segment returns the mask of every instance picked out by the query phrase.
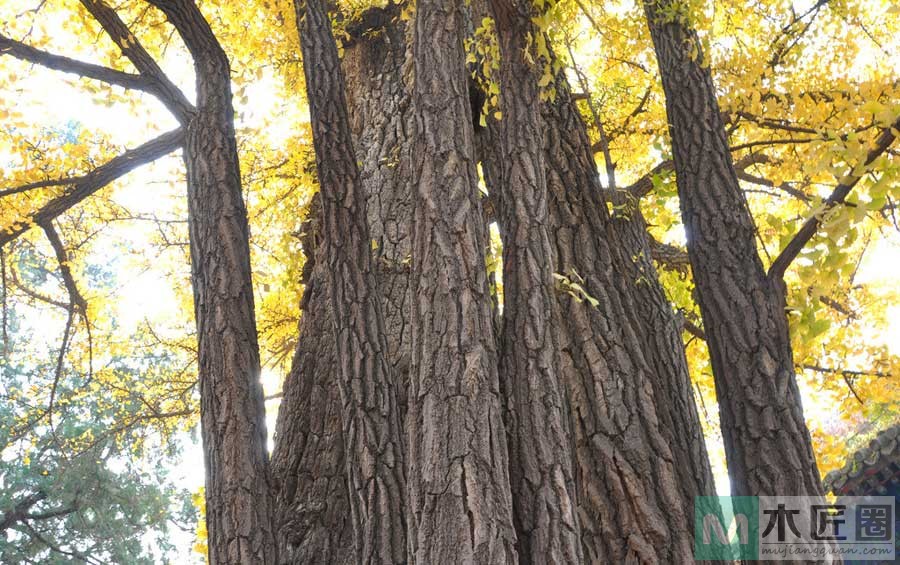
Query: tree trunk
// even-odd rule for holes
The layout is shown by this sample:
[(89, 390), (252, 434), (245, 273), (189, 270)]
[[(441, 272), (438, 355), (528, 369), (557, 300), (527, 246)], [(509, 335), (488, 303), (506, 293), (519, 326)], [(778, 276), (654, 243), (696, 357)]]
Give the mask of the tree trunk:
[[(558, 292), (561, 315), (555, 325), (572, 418), (576, 488), (584, 558), (588, 563), (692, 561), (692, 512), (694, 495), (713, 495), (714, 486), (691, 388), (679, 326), (649, 258), (646, 230), (638, 212), (629, 217), (610, 217), (600, 187), (588, 137), (564, 76), (560, 73), (555, 80), (556, 98), (542, 104), (545, 162), (549, 200), (549, 225), (557, 272), (582, 285), (589, 296), (599, 302), (595, 308), (586, 297)], [(492, 185), (499, 176), (500, 164), (495, 161), (499, 123), (490, 120), (480, 135), (485, 179)], [(483, 3), (474, 2), (474, 20), (483, 18)]]
[(499, 392), (496, 348), (492, 329), (491, 306), (484, 257), (486, 237), (478, 194), (471, 111), (469, 105), (462, 39), (463, 3), (457, 0), (420, 0), (416, 7), (413, 52), (415, 74), (414, 91), (417, 125), (414, 159), (417, 182), (412, 243), (412, 365), (408, 411), (410, 530), (411, 555), (417, 563), (515, 563), (517, 559), (509, 488), (508, 459)]
[(614, 194), (611, 203), (620, 211), (612, 215), (607, 230), (619, 242), (616, 246), (615, 270), (626, 284), (630, 282), (630, 292), (623, 298), (624, 316), (643, 345), (641, 351), (654, 392), (661, 431), (671, 446), (682, 497), (688, 516), (692, 515), (693, 501), (696, 496), (711, 496), (715, 494), (715, 486), (688, 368), (682, 334), (683, 328), (660, 282), (651, 256), (649, 234), (638, 204), (626, 193), (621, 191)]
[(301, 1), (296, 0), (297, 18), (300, 33), (322, 205), (322, 238), (336, 349), (344, 442), (357, 563), (404, 563), (407, 559), (404, 458), (395, 388), (386, 357), (388, 351), (381, 309), (381, 298), (373, 265), (364, 196), (356, 163), (344, 91), (344, 80), (330, 22), (321, 0), (307, 0), (304, 11)]
[(184, 149), (187, 174), (191, 263), (198, 337), (202, 435), (206, 462), (206, 488), (209, 559), (211, 564), (268, 564), (276, 561), (268, 471), (263, 395), (259, 379), (260, 365), (256, 331), (246, 209), (242, 198), (240, 174), (234, 131), (229, 62), (199, 10), (191, 0), (154, 2), (175, 26), (193, 56), (197, 78), (197, 109), (187, 126)]
[[(325, 289), (325, 268), (315, 268), (317, 224), (314, 217), (307, 228), (303, 247), (308, 256), (304, 271), (305, 288), (297, 349), (289, 375), (285, 381), (273, 455), (273, 471), (278, 485), (277, 506), (279, 515), (281, 562), (296, 564), (314, 563), (345, 564), (356, 560), (347, 493), (334, 341), (331, 331), (332, 312)], [(412, 115), (409, 92), (402, 78), (410, 63), (404, 25), (396, 23), (387, 11), (375, 8), (360, 16), (365, 26), (350, 25), (351, 41), (345, 44), (342, 65), (345, 74), (348, 112), (367, 207), (370, 236), (378, 245), (374, 251), (379, 278), (388, 347), (388, 361), (398, 382), (398, 399), (402, 417), (409, 370), (409, 296), (408, 289), (412, 199), (407, 147), (411, 143)]]
[(553, 253), (548, 234), (548, 210), (538, 78), (544, 62), (531, 50), (535, 62), (529, 63), (526, 36), (535, 36), (530, 3), (513, 0), (494, 0), (492, 4), (500, 48), (500, 108), (503, 116), (498, 125), (500, 144), (499, 220), (504, 227), (503, 248), (504, 301), (500, 361), (500, 381), (506, 403), (505, 422), (509, 441), (511, 489), (520, 563), (579, 563), (582, 558), (572, 466), (572, 451), (568, 408), (559, 367), (559, 355), (553, 325), (558, 319), (553, 282)]
[(756, 249), (754, 224), (736, 177), (708, 65), (703, 64), (703, 52), (696, 33), (674, 18), (664, 19), (671, 2), (644, 2), (664, 87), (680, 203), (688, 240), (688, 248), (713, 368), (732, 489), (734, 495), (823, 495), (822, 488), (796, 383), (782, 288), (767, 277)]
[(382, 302), (388, 348), (387, 357), (396, 381), (401, 424), (405, 419), (410, 362), (410, 307), (409, 276), (411, 252), (413, 191), (410, 152), (415, 124), (410, 89), (412, 64), (407, 25), (398, 19), (399, 5), (392, 5), (385, 9), (372, 8), (362, 14), (358, 23), (347, 26), (351, 39), (345, 43), (342, 64), (346, 79), (346, 95), (357, 160), (360, 164), (360, 178), (367, 201), (367, 215), (379, 285), (383, 298)]
[(291, 369), (283, 385), (283, 397), (279, 411), (272, 460), (280, 563), (299, 565), (308, 563), (349, 564), (356, 561), (356, 550), (350, 513), (341, 419), (341, 408), (332, 324), (333, 313), (329, 301), (325, 268), (316, 262), (314, 238), (316, 228), (314, 221), (307, 223), (307, 234), (303, 244), (308, 257), (304, 269), (304, 291), (298, 343)]
[[(583, 281), (585, 290), (597, 304), (562, 293), (560, 328), (563, 357), (573, 414), (579, 500), (585, 558), (592, 563), (646, 562), (651, 563), (688, 562), (692, 561), (692, 494), (701, 487), (684, 485), (674, 454), (685, 447), (665, 425), (666, 399), (658, 396), (658, 389), (683, 383), (659, 382), (667, 375), (656, 375), (646, 356), (647, 344), (641, 318), (634, 316), (636, 310), (658, 306), (644, 301), (635, 291), (639, 282), (628, 275), (632, 268), (622, 263), (628, 251), (610, 219), (602, 197), (584, 125), (572, 103), (567, 86), (558, 79), (556, 99), (544, 106), (550, 213), (558, 272)], [(708, 466), (704, 458), (691, 466)], [(670, 309), (666, 309), (655, 314), (665, 316)]]

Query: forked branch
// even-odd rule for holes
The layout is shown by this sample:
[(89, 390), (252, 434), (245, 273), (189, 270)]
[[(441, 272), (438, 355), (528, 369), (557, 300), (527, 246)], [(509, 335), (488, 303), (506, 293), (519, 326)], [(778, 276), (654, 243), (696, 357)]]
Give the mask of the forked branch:
[[(110, 183), (138, 167), (156, 160), (168, 154), (182, 146), (184, 137), (182, 128), (164, 134), (134, 149), (127, 151), (84, 175), (56, 181), (56, 185), (70, 185), (71, 189), (43, 205), (29, 218), (29, 222), (16, 224), (0, 230), (0, 246), (7, 244), (26, 232), (33, 225), (44, 225), (51, 221)], [(6, 189), (7, 193), (15, 192), (15, 189)]]
[(900, 117), (892, 125), (882, 130), (874, 145), (869, 151), (863, 163), (846, 175), (832, 193), (824, 202), (822, 208), (805, 222), (771, 265), (768, 275), (771, 280), (780, 280), (790, 265), (817, 231), (821, 223), (822, 217), (830, 210), (843, 203), (851, 191), (861, 179), (869, 165), (885, 152), (894, 141), (900, 126)]

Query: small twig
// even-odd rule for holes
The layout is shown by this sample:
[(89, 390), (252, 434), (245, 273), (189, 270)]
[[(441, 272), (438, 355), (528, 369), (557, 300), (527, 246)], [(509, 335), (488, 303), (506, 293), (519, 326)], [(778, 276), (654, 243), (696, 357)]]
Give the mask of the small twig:
[(51, 387), (50, 396), (47, 409), (48, 423), (52, 431), (53, 427), (53, 409), (57, 393), (58, 387), (62, 377), (64, 360), (68, 347), (75, 310), (74, 306), (69, 311), (65, 328), (63, 333), (63, 337), (58, 356), (54, 376), (54, 380)]
[(567, 35), (566, 40), (566, 44), (569, 54), (572, 67), (575, 73), (582, 91), (586, 94), (586, 101), (600, 138), (599, 143), (601, 151), (604, 157), (604, 161), (607, 177), (608, 189), (613, 191), (616, 190), (615, 170), (616, 165), (612, 158), (610, 150), (609, 141), (602, 120), (596, 107), (590, 95), (589, 85), (586, 77), (577, 64), (572, 45), (571, 39)]

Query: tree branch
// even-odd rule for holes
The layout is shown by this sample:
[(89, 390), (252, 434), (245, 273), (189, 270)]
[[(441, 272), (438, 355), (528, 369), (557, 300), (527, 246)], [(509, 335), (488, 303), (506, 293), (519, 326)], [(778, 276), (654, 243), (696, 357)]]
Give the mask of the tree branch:
[(50, 519), (58, 517), (62, 517), (73, 513), (78, 510), (78, 506), (75, 504), (72, 505), (37, 513), (30, 513), (26, 514), (25, 518), (31, 520), (35, 520), (37, 521)]
[(15, 504), (13, 508), (4, 513), (0, 522), (0, 532), (3, 532), (19, 521), (25, 518), (30, 509), (36, 504), (46, 499), (47, 495), (42, 491), (38, 491), (27, 496)]
[(27, 296), (33, 299), (62, 309), (68, 311), (72, 307), (68, 304), (44, 295), (30, 288), (20, 280), (12, 264), (10, 264), (9, 269), (10, 283)]
[(68, 262), (68, 257), (63, 243), (59, 235), (53, 226), (52, 220), (41, 224), (41, 225), (53, 249), (59, 265), (60, 273), (69, 296), (72, 307), (78, 310), (83, 316), (86, 315), (87, 303), (83, 296), (78, 289), (75, 280)]
[(706, 337), (705, 333), (701, 327), (689, 319), (688, 318), (688, 314), (683, 310), (679, 310), (679, 317), (680, 317), (683, 329), (696, 338), (706, 341)]
[[(648, 194), (653, 188), (653, 177), (659, 175), (675, 171), (674, 161), (670, 159), (658, 163), (654, 168), (627, 187), (623, 189), (631, 194), (634, 198), (639, 199)], [(734, 163), (735, 170), (742, 171), (755, 164), (765, 163), (769, 161), (769, 157), (761, 153), (750, 153)]]
[(808, 242), (815, 234), (825, 213), (842, 203), (862, 177), (863, 173), (855, 174), (857, 169), (865, 169), (876, 159), (885, 152), (895, 139), (895, 132), (900, 130), (900, 117), (892, 125), (884, 129), (876, 140), (874, 146), (869, 151), (861, 167), (856, 167), (846, 175), (828, 198), (824, 201), (822, 210), (807, 220), (771, 265), (768, 276), (771, 280), (781, 279), (789, 266)]
[(572, 68), (579, 82), (580, 87), (587, 95), (585, 99), (592, 116), (595, 128), (597, 129), (599, 136), (598, 146), (604, 157), (604, 161), (607, 178), (607, 190), (617, 190), (615, 172), (616, 164), (611, 155), (609, 138), (598, 110), (592, 100), (590, 94), (588, 80), (577, 64), (571, 41), (567, 34), (566, 39), (566, 44), (571, 62)]
[(892, 377), (892, 374), (873, 370), (858, 370), (842, 369), (809, 364), (800, 365), (801, 368), (821, 373), (832, 374), (840, 374), (854, 377), (865, 376), (872, 376), (882, 378), (888, 378)]
[(72, 59), (64, 56), (53, 54), (30, 46), (0, 34), (0, 54), (7, 55), (51, 69), (73, 74), (130, 89), (155, 93), (153, 82), (142, 76)]
[(778, 189), (793, 197), (805, 202), (809, 202), (811, 198), (802, 191), (795, 188), (786, 183), (777, 184), (770, 180), (765, 178), (750, 174), (743, 170), (736, 170), (737, 178), (752, 184)]
[[(166, 15), (170, 23), (175, 27), (194, 59), (198, 61), (207, 60), (211, 57), (228, 66), (227, 57), (219, 42), (202, 13), (193, 0), (146, 0), (152, 5), (156, 7)], [(82, 2), (89, 2), (98, 0), (82, 0)]]
[(634, 183), (624, 189), (631, 194), (634, 198), (639, 199), (648, 194), (653, 188), (653, 178), (655, 176), (674, 171), (674, 162), (670, 159), (658, 164), (649, 172), (644, 175)]
[[(29, 220), (34, 224), (43, 225), (57, 217), (113, 181), (142, 165), (149, 163), (179, 148), (183, 143), (183, 132), (180, 128), (158, 137), (134, 149), (127, 151), (84, 175), (60, 181), (59, 185), (71, 185), (71, 189), (64, 194), (45, 203)], [(20, 223), (0, 230), (0, 246), (7, 244), (27, 231), (32, 225), (28, 223)]]
[(108, 6), (101, 0), (81, 0), (81, 3), (96, 20), (125, 56), (134, 64), (141, 76), (153, 82), (155, 93), (163, 104), (174, 114), (181, 124), (186, 125), (195, 111), (194, 106), (189, 102), (183, 93), (165, 74), (154, 59), (144, 48), (118, 15), (116, 11)]
[(651, 258), (668, 269), (681, 272), (685, 272), (690, 263), (687, 252), (679, 247), (661, 242), (650, 236), (648, 240)]

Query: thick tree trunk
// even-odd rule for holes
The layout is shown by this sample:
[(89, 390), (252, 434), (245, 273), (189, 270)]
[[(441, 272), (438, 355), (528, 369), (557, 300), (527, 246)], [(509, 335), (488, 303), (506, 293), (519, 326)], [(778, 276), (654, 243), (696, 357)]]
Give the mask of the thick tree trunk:
[[(558, 261), (557, 267), (563, 274), (572, 266), (578, 273), (595, 271), (599, 265), (606, 265), (596, 273), (598, 282), (602, 273), (610, 281), (602, 284), (617, 290), (619, 309), (609, 313), (629, 338), (629, 353), (639, 364), (642, 373), (651, 383), (656, 399), (655, 408), (660, 424), (659, 430), (671, 447), (683, 503), (690, 517), (695, 496), (712, 495), (715, 489), (685, 356), (681, 326), (659, 280), (650, 255), (649, 235), (638, 205), (624, 193), (616, 192), (605, 202), (598, 196), (601, 191), (592, 149), (580, 114), (572, 98), (569, 83), (561, 73), (555, 80), (556, 98), (544, 104), (542, 110), (545, 122), (548, 175), (548, 184), (558, 189), (550, 194), (550, 202), (559, 204), (551, 214), (551, 226), (564, 227), (556, 234), (567, 235), (565, 224), (578, 218), (564, 196), (568, 192), (574, 200), (588, 207), (580, 212), (580, 220), (589, 225), (598, 243), (592, 259), (590, 248), (573, 255), (571, 262)], [(608, 215), (609, 203), (620, 211)], [(588, 294), (595, 288), (589, 280)]]
[(398, 17), (399, 4), (386, 9), (372, 8), (363, 13), (358, 22), (347, 27), (352, 39), (345, 43), (342, 64), (346, 79), (346, 95), (357, 160), (360, 164), (360, 178), (367, 201), (367, 215), (379, 285), (383, 298), (382, 302), (388, 348), (388, 360), (396, 380), (401, 422), (405, 420), (410, 361), (410, 312), (409, 275), (411, 254), (413, 190), (410, 155), (415, 123), (410, 93), (412, 64), (408, 28)]
[(349, 495), (358, 563), (402, 563), (407, 561), (404, 458), (395, 386), (386, 357), (388, 352), (381, 309), (381, 298), (373, 265), (364, 196), (356, 163), (345, 98), (343, 74), (328, 17), (321, 0), (308, 0), (304, 6), (297, 0), (297, 17), (300, 33), (322, 205), (322, 241), (335, 339)]
[(328, 296), (325, 266), (316, 263), (314, 239), (315, 221), (306, 228), (309, 232), (303, 243), (308, 256), (304, 271), (305, 288), (301, 306), (302, 313), (298, 344), (290, 371), (283, 385), (283, 396), (276, 426), (275, 447), (272, 458), (280, 563), (299, 565), (308, 563), (347, 564), (356, 562), (356, 550), (350, 513), (341, 419), (341, 403), (337, 384), (338, 374), (332, 325), (333, 314)]
[[(679, 326), (649, 258), (646, 230), (638, 211), (627, 217), (610, 217), (602, 193), (585, 126), (573, 101), (566, 78), (561, 74), (555, 79), (556, 99), (542, 104), (545, 160), (549, 198), (549, 225), (557, 272), (573, 279), (600, 303), (595, 307), (564, 293), (558, 293), (561, 315), (556, 325), (572, 419), (576, 488), (584, 558), (588, 563), (629, 562), (691, 562), (693, 496), (714, 494), (714, 486), (689, 378)], [(494, 196), (501, 168), (496, 156), (498, 123), (488, 119), (488, 127), (479, 134), (483, 171)], [(484, 2), (474, 2), (474, 20), (482, 19)]]
[(552, 276), (554, 268), (548, 229), (548, 210), (538, 78), (544, 62), (531, 49), (534, 62), (528, 63), (529, 49), (525, 38), (534, 34), (530, 1), (492, 0), (500, 49), (500, 108), (503, 116), (497, 127), (500, 137), (499, 219), (503, 227), (503, 257), (504, 306), (500, 359), (500, 380), (506, 403), (505, 421), (509, 442), (511, 487), (520, 563), (581, 563), (582, 557), (572, 465), (573, 461), (568, 408), (559, 365), (559, 356), (553, 324), (559, 320)]
[[(276, 502), (280, 525), (280, 557), (283, 563), (299, 564), (313, 563), (342, 564), (356, 561), (347, 494), (334, 340), (331, 332), (332, 312), (325, 289), (325, 268), (314, 268), (317, 246), (312, 236), (317, 230), (317, 221), (311, 221), (303, 245), (307, 259), (298, 346), (290, 372), (284, 384), (284, 396), (279, 412), (272, 469), (278, 485)], [(388, 347), (388, 361), (397, 380), (402, 415), (409, 369), (409, 296), (408, 289), (412, 199), (407, 147), (411, 144), (412, 115), (409, 94), (402, 76), (410, 66), (404, 26), (396, 23), (385, 10), (373, 9), (361, 16), (366, 25), (350, 25), (351, 41), (345, 44), (342, 65), (346, 79), (347, 105), (362, 185), (366, 195), (370, 237), (377, 243), (376, 256)]]
[(194, 58), (197, 81), (197, 109), (187, 126), (184, 149), (187, 174), (191, 263), (198, 337), (202, 435), (206, 462), (206, 513), (210, 564), (274, 564), (276, 550), (272, 519), (263, 395), (259, 379), (260, 366), (255, 319), (246, 209), (242, 197), (239, 165), (234, 132), (229, 62), (195, 3), (187, 0), (154, 1), (177, 29)]
[[(598, 305), (564, 294), (560, 296), (561, 316), (559, 325), (563, 363), (573, 412), (579, 504), (585, 559), (593, 563), (645, 562), (650, 563), (676, 563), (692, 561), (692, 494), (702, 487), (685, 485), (674, 454), (685, 447), (665, 425), (668, 397), (658, 397), (658, 388), (685, 385), (690, 392), (688, 383), (660, 382), (668, 375), (658, 375), (648, 361), (643, 319), (634, 315), (637, 310), (660, 306), (645, 302), (635, 291), (639, 282), (628, 275), (631, 268), (621, 262), (627, 251), (608, 215), (584, 127), (562, 78), (558, 79), (556, 100), (544, 105), (545, 139), (552, 234), (559, 273), (583, 279), (583, 286)], [(704, 459), (690, 464), (703, 467), (709, 464)]]
[(699, 37), (672, 16), (669, 21), (663, 19), (670, 2), (646, 1), (645, 6), (665, 92), (680, 203), (688, 238), (688, 248), (713, 368), (732, 489), (735, 495), (823, 495), (822, 487), (804, 418), (795, 377), (782, 288), (767, 277), (756, 249), (754, 224), (736, 177), (708, 65), (704, 65)]
[(688, 515), (692, 515), (693, 501), (696, 496), (712, 496), (716, 491), (689, 373), (682, 336), (683, 328), (670, 303), (660, 282), (652, 259), (646, 225), (638, 204), (625, 192), (616, 192), (610, 202), (620, 211), (612, 216), (607, 228), (610, 236), (619, 242), (616, 246), (615, 269), (623, 281), (631, 283), (629, 293), (623, 297), (624, 316), (643, 345), (641, 351), (654, 391), (661, 432), (671, 447), (683, 502), (686, 506)]
[(409, 453), (410, 546), (417, 563), (513, 563), (517, 562), (509, 486), (507, 446), (501, 414), (496, 353), (484, 256), (486, 237), (478, 194), (478, 183), (462, 41), (463, 3), (457, 0), (419, 0), (416, 9), (413, 48), (417, 128), (414, 159), (417, 182), (412, 243), (412, 365), (408, 411)]

